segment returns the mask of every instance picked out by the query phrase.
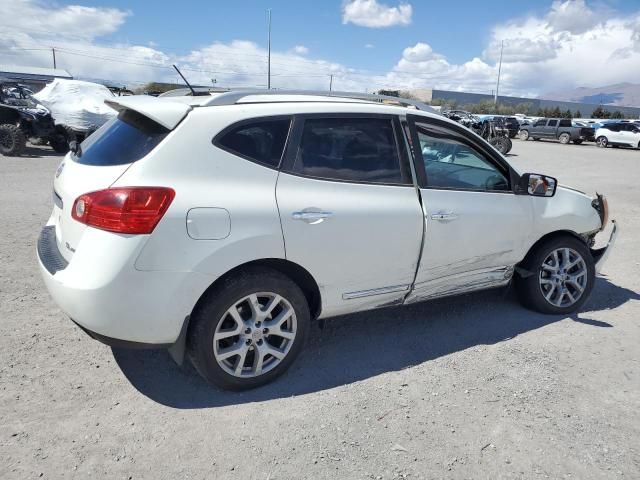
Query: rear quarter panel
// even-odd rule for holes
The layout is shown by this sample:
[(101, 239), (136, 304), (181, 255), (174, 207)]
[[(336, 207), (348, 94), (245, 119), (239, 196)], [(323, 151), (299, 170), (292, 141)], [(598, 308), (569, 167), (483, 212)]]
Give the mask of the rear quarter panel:
[[(285, 258), (284, 245), (275, 196), (277, 171), (237, 157), (214, 146), (211, 140), (219, 131), (242, 117), (242, 108), (231, 112), (225, 107), (213, 108), (195, 108), (187, 117), (151, 155), (133, 165), (118, 181), (115, 185), (154, 185), (172, 187), (176, 193), (173, 203), (146, 243), (135, 264), (138, 270), (196, 272), (208, 275), (212, 280), (241, 264), (260, 258)], [(226, 238), (211, 240), (196, 240), (187, 234), (187, 212), (194, 208), (214, 208), (228, 210), (230, 220), (230, 232)]]

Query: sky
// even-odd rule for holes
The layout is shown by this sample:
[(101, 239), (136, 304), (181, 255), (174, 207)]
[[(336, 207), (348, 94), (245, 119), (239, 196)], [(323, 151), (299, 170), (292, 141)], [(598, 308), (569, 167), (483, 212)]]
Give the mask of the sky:
[(267, 82), (267, 8), (272, 11), (272, 87), (327, 89), (331, 80), (336, 90), (372, 91), (382, 88), (431, 88), (488, 93), (495, 90), (501, 45), (504, 45), (500, 85), (501, 94), (531, 96), (583, 86), (594, 87), (625, 82), (640, 83), (640, 0), (557, 0), (522, 2), (511, 1), (351, 0), (294, 1), (276, 0), (205, 1), (191, 0), (165, 7), (157, 1), (109, 0), (0, 0), (0, 64), (51, 67), (53, 62), (51, 48), (56, 48), (57, 67), (66, 69), (77, 78), (105, 79), (133, 86), (150, 81), (179, 81), (170, 65), (177, 64), (191, 83), (235, 87), (265, 87)]

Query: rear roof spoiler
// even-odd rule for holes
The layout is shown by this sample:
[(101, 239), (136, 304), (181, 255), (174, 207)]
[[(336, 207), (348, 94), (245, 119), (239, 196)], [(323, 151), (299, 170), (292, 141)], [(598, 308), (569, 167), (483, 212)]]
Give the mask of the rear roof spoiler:
[(188, 113), (193, 108), (189, 105), (184, 103), (168, 101), (161, 101), (153, 96), (134, 96), (118, 97), (113, 99), (105, 100), (105, 104), (119, 112), (123, 110), (132, 110), (154, 121), (170, 130), (176, 127)]

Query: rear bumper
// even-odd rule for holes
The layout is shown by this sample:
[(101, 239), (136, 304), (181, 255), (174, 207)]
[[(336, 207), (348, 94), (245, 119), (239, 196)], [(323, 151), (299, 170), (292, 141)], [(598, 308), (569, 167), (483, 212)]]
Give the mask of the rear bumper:
[(619, 229), (616, 221), (612, 220), (613, 227), (611, 232), (610, 237), (607, 243), (604, 247), (595, 249), (591, 249), (592, 254), (595, 261), (596, 269), (596, 273), (600, 273), (600, 272), (610, 253), (614, 245), (618, 235)]
[(116, 235), (94, 229), (87, 229), (73, 256), (68, 264), (62, 259), (56, 243), (54, 227), (44, 227), (39, 239), (37, 251), (42, 278), (55, 303), (77, 324), (93, 338), (109, 345), (142, 348), (166, 348), (178, 339), (185, 319), (191, 312), (199, 297), (213, 281), (209, 276), (191, 272), (140, 271), (134, 268), (135, 260), (144, 244), (144, 237)]

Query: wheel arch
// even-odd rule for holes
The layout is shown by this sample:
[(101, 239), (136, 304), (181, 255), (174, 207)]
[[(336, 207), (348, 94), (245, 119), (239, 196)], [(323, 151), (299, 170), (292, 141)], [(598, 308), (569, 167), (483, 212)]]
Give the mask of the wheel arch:
[(289, 260), (277, 258), (266, 258), (247, 262), (237, 266), (228, 271), (215, 280), (201, 295), (193, 308), (192, 312), (196, 310), (208, 293), (218, 285), (231, 276), (236, 275), (242, 271), (252, 267), (262, 267), (271, 269), (279, 272), (287, 276), (299, 286), (303, 292), (306, 298), (310, 308), (311, 317), (314, 319), (320, 315), (321, 309), (321, 296), (319, 286), (311, 274), (302, 266)]
[(21, 119), (20, 114), (15, 110), (10, 108), (4, 107), (0, 107), (0, 124), (17, 124)]
[(321, 312), (321, 296), (319, 286), (311, 274), (303, 267), (295, 263), (285, 259), (275, 258), (263, 258), (265, 259), (252, 260), (237, 266), (228, 271), (215, 280), (200, 296), (196, 302), (190, 314), (185, 318), (179, 335), (174, 344), (170, 346), (168, 350), (171, 356), (178, 365), (183, 365), (190, 328), (192, 327), (191, 318), (203, 302), (209, 293), (226, 279), (247, 269), (253, 267), (261, 267), (271, 269), (279, 272), (285, 275), (297, 284), (302, 290), (308, 302), (312, 319), (317, 319)]
[(532, 273), (529, 269), (528, 261), (535, 250), (543, 243), (553, 238), (570, 237), (577, 239), (583, 243), (589, 248), (589, 245), (583, 236), (571, 230), (557, 230), (548, 233), (539, 238), (528, 250), (524, 257), (516, 266), (515, 270), (522, 278), (531, 275)]

